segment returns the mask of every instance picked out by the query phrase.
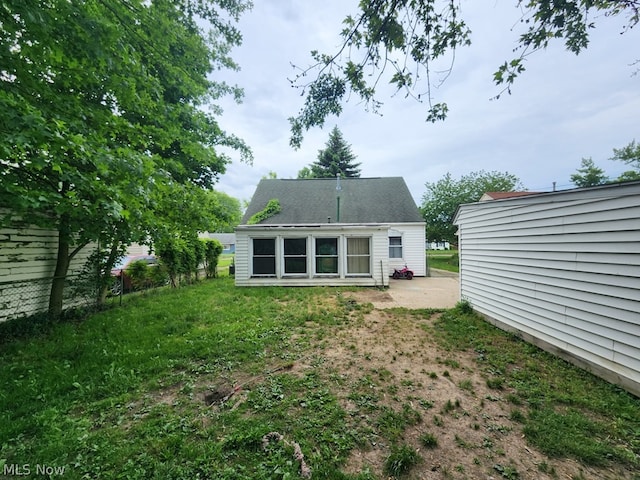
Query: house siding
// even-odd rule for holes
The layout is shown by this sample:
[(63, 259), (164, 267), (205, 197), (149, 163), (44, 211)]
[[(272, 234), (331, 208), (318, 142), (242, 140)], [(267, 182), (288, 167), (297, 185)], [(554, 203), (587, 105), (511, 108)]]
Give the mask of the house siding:
[(392, 273), (394, 268), (402, 269), (406, 264), (409, 269), (413, 271), (415, 276), (427, 276), (426, 265), (426, 244), (425, 223), (417, 223), (415, 224), (391, 224), (391, 230), (401, 233), (403, 246), (403, 258), (389, 258), (389, 269)]
[[(273, 285), (296, 286), (342, 286), (346, 285), (369, 286), (388, 286), (389, 279), (387, 226), (339, 225), (324, 224), (312, 226), (290, 226), (256, 227), (250, 226), (238, 227), (236, 231), (236, 246), (238, 252), (247, 252), (247, 255), (236, 255), (235, 266), (235, 283), (239, 286)], [(364, 276), (346, 276), (342, 270), (341, 276), (324, 277), (310, 274), (306, 277), (251, 277), (251, 242), (253, 238), (276, 238), (303, 237), (312, 238), (333, 236), (342, 238), (367, 236), (371, 238), (370, 254), (371, 254), (370, 275)], [(307, 252), (310, 257), (312, 252)]]
[(628, 184), (577, 190), (461, 206), (456, 217), (459, 233), (461, 298), (468, 300), (476, 310), (503, 328), (521, 333), (527, 339), (595, 373), (636, 393), (640, 393), (640, 182)]
[[(57, 232), (33, 226), (0, 228), (0, 322), (14, 318), (47, 311), (52, 278), (55, 268), (58, 243)], [(80, 251), (71, 262), (69, 269), (69, 277), (76, 275), (81, 271), (88, 257), (96, 246), (90, 245)], [(74, 304), (74, 299), (65, 298), (65, 308)]]

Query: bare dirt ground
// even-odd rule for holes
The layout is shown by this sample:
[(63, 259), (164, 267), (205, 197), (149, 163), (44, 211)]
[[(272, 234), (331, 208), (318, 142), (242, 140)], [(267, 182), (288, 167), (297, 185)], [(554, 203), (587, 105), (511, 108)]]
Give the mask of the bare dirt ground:
[[(390, 452), (390, 441), (380, 433), (379, 412), (385, 408), (398, 412), (409, 409), (420, 414), (403, 432), (397, 442), (409, 445), (419, 453), (421, 460), (403, 479), (616, 479), (633, 478), (628, 471), (586, 467), (571, 459), (548, 458), (528, 444), (522, 433), (522, 425), (510, 419), (514, 405), (506, 400), (507, 390), (491, 390), (476, 363), (473, 352), (452, 352), (443, 350), (429, 337), (428, 328), (438, 315), (403, 315), (401, 310), (387, 310), (394, 307), (423, 308), (431, 306), (438, 308), (453, 306), (457, 302), (456, 277), (446, 277), (452, 280), (437, 296), (443, 302), (425, 302), (425, 295), (420, 293), (426, 282), (401, 285), (405, 290), (418, 289), (414, 299), (403, 301), (393, 284), (389, 290), (365, 290), (344, 295), (357, 304), (372, 304), (373, 308), (359, 321), (352, 324), (336, 326), (333, 334), (318, 341), (317, 356), (322, 358), (324, 370), (336, 374), (335, 389), (344, 407), (350, 415), (350, 428), (354, 428), (364, 436), (359, 447), (354, 450), (345, 469), (348, 473), (370, 472), (378, 478), (384, 478), (384, 463)], [(437, 448), (427, 448), (420, 439), (429, 433), (437, 439)], [(294, 368), (299, 371), (311, 367), (301, 362)], [(368, 397), (374, 404), (369, 410), (365, 402)]]

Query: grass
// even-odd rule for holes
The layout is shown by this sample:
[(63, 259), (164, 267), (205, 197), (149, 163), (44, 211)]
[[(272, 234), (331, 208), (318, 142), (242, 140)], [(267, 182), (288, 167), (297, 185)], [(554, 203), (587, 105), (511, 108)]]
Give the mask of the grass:
[(462, 306), (444, 313), (436, 323), (432, 331), (440, 344), (450, 350), (470, 350), (475, 353), (478, 365), (490, 377), (487, 383), (491, 388), (510, 389), (514, 404), (528, 406), (526, 415), (519, 411), (514, 419), (523, 424), (523, 431), (529, 442), (551, 457), (571, 456), (587, 465), (600, 466), (608, 465), (611, 461), (639, 467), (640, 443), (640, 402), (638, 398), (523, 341), (514, 335), (500, 331)]
[[(353, 449), (377, 444), (390, 445), (384, 470), (387, 475), (406, 476), (420, 460), (415, 448), (440, 448), (436, 431), (425, 433), (426, 428), (448, 425), (462, 406), (456, 398), (447, 402), (437, 416), (427, 412), (435, 406), (430, 400), (400, 398), (395, 406), (384, 398), (405, 391), (410, 395), (416, 382), (394, 377), (388, 369), (366, 370), (356, 382), (325, 366), (322, 354), (310, 348), (312, 341), (321, 342), (348, 323), (359, 322), (367, 309), (342, 298), (340, 289), (310, 288), (235, 288), (232, 279), (223, 277), (176, 290), (169, 289), (124, 296), (123, 306), (88, 317), (50, 325), (8, 339), (0, 335), (0, 419), (0, 471), (11, 465), (65, 467), (65, 478), (214, 478), (224, 480), (263, 478), (300, 478), (301, 462), (296, 459), (294, 444), (298, 444), (316, 479), (375, 479), (373, 473), (346, 474), (341, 470)], [(467, 350), (476, 354), (478, 368), (517, 410), (512, 414), (528, 440), (551, 458), (569, 456), (587, 465), (621, 464), (638, 469), (640, 400), (487, 324), (467, 309), (455, 309), (444, 312), (428, 332), (448, 352)], [(407, 429), (420, 429), (419, 444), (410, 445), (406, 437)], [(517, 478), (510, 465), (496, 470), (505, 478)], [(459, 391), (468, 392), (473, 384), (462, 379)], [(264, 443), (277, 431), (283, 440)], [(346, 411), (340, 398), (350, 403), (354, 411)], [(301, 362), (308, 367), (296, 372), (292, 367)], [(425, 371), (425, 378), (439, 379)], [(407, 315), (399, 311), (387, 315)]]
[(427, 260), (429, 268), (444, 270), (454, 272), (459, 272), (459, 265), (458, 250), (452, 250), (443, 251), (433, 250), (429, 250), (427, 253)]

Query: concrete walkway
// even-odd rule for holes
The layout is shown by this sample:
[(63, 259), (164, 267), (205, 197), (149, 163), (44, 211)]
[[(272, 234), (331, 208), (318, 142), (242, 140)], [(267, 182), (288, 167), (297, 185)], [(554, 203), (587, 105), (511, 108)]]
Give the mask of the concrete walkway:
[(377, 308), (403, 307), (412, 309), (431, 308), (453, 308), (460, 299), (459, 274), (441, 270), (431, 269), (431, 277), (416, 277), (411, 280), (398, 280), (390, 279), (390, 285), (387, 291), (388, 295), (383, 297), (380, 302), (374, 301), (373, 305)]

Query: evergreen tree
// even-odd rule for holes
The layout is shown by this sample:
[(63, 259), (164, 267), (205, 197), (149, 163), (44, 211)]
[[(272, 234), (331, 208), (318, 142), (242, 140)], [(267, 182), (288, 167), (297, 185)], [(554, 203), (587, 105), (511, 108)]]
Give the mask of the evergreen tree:
[(330, 178), (335, 177), (338, 173), (342, 177), (360, 177), (360, 167), (361, 163), (354, 163), (356, 156), (351, 150), (351, 146), (345, 141), (340, 131), (336, 125), (330, 133), (326, 148), (318, 152), (318, 157), (317, 161), (311, 164), (310, 169), (306, 167), (299, 172), (298, 178)]
[(595, 165), (594, 161), (590, 158), (583, 158), (581, 164), (581, 168), (577, 169), (577, 172), (570, 176), (570, 180), (578, 187), (588, 187), (600, 185), (607, 183), (609, 180), (607, 176), (603, 170)]

